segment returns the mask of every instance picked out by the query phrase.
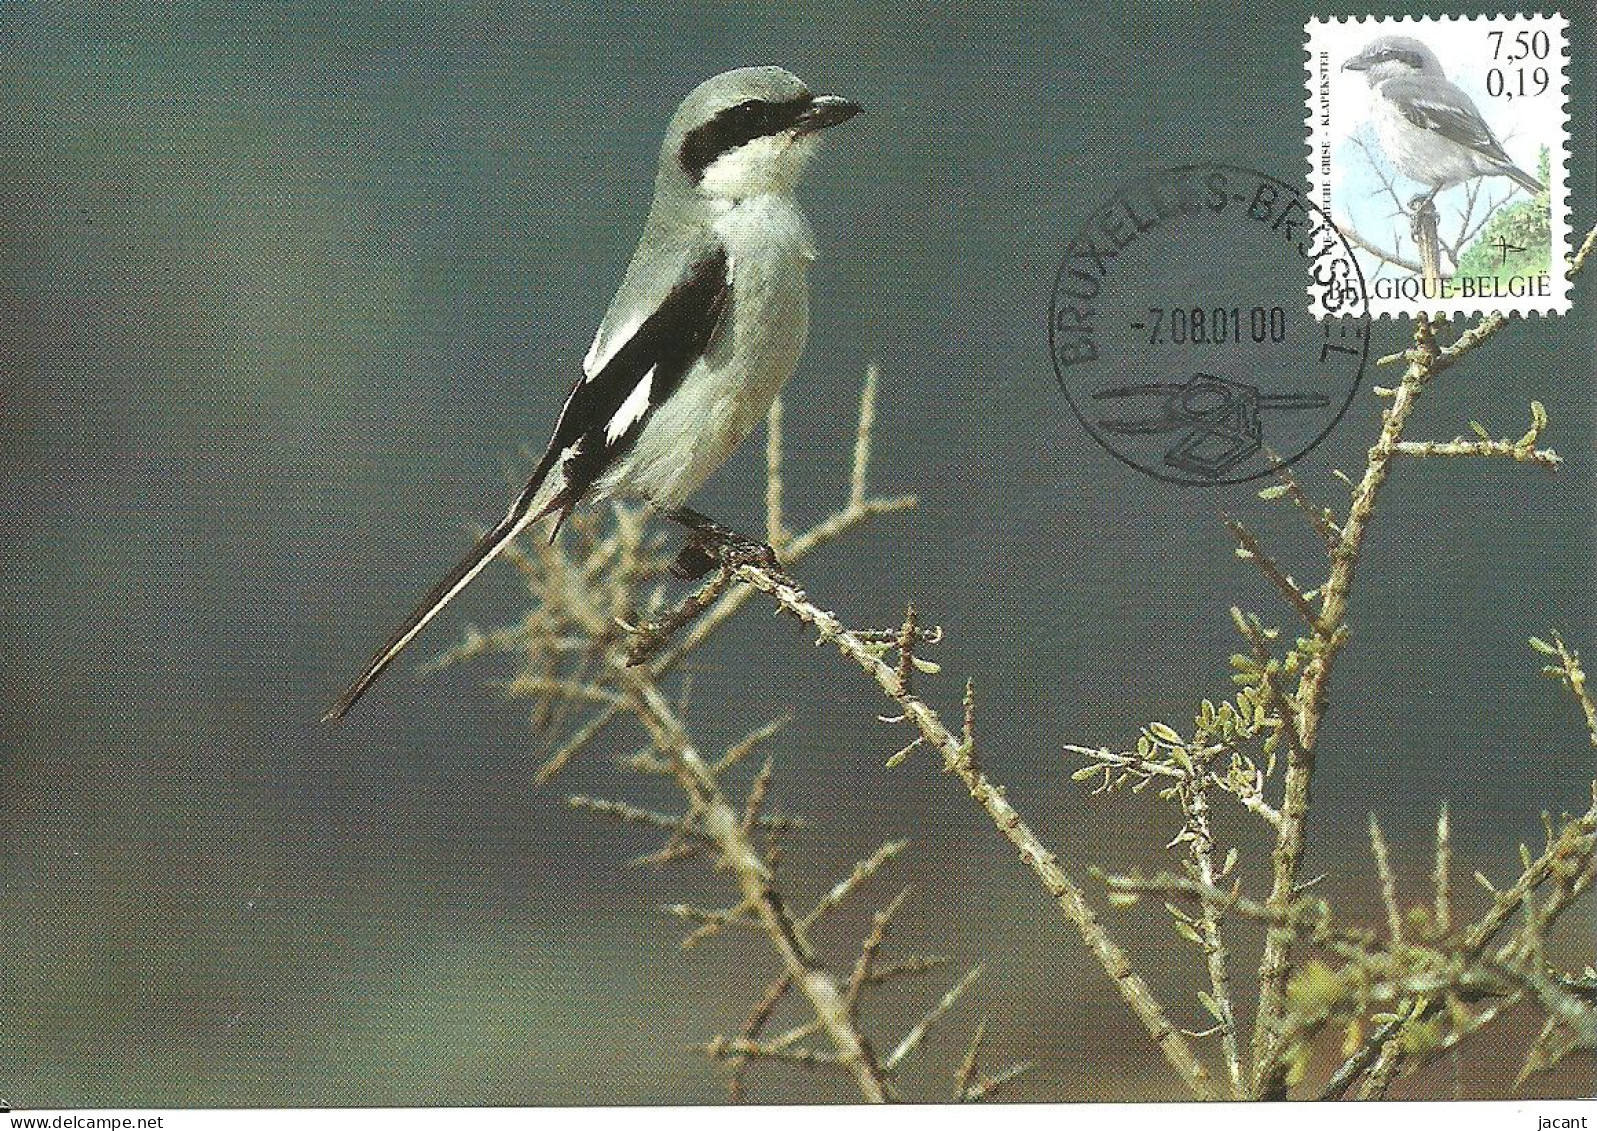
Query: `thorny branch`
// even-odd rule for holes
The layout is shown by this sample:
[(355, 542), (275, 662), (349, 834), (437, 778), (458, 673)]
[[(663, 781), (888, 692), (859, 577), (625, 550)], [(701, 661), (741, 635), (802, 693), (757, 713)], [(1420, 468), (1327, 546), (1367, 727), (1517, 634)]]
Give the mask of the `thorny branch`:
[(774, 883), (770, 867), (753, 846), (741, 816), (729, 804), (711, 770), (692, 744), (670, 705), (650, 679), (633, 669), (629, 674), (630, 691), (638, 717), (648, 729), (660, 753), (670, 758), (677, 782), (688, 797), (704, 831), (719, 847), (722, 864), (734, 872), (745, 906), (755, 913), (782, 961), (789, 982), (807, 998), (821, 1029), (833, 1044), (833, 1058), (853, 1075), (866, 1102), (882, 1102), (889, 1097), (887, 1078), (868, 1039), (857, 1029), (835, 978), (817, 961), (814, 952), (787, 910), (783, 896)]
[[(1067, 746), (1088, 761), (1076, 778), (1102, 777), (1098, 792), (1155, 787), (1162, 798), (1181, 802), (1186, 825), (1172, 845), (1202, 843), (1202, 828), (1193, 819), (1191, 798), (1228, 793), (1274, 832), (1271, 894), (1259, 904), (1232, 901), (1227, 911), (1215, 903), (1223, 893), (1201, 875), (1202, 862), (1190, 861), (1200, 912), (1195, 918), (1172, 909), (1176, 930), (1201, 944), (1211, 968), (1213, 996), (1203, 995), (1228, 1062), (1227, 1024), (1233, 1008), (1212, 969), (1217, 948), (1224, 953), (1219, 921), (1227, 914), (1252, 919), (1265, 928), (1266, 946), (1260, 969), (1260, 1003), (1253, 1023), (1251, 1096), (1281, 1099), (1302, 1074), (1307, 1036), (1326, 1021), (1323, 1016), (1307, 1027), (1293, 995), (1291, 947), (1307, 938), (1324, 944), (1324, 923), (1299, 917), (1305, 884), (1298, 877), (1314, 765), (1335, 659), (1350, 637), (1348, 612), (1356, 566), (1388, 474), (1400, 457), (1497, 457), (1557, 469), (1559, 454), (1538, 444), (1549, 421), (1541, 403), (1531, 402), (1531, 428), (1519, 439), (1496, 439), (1472, 421), (1475, 440), (1410, 441), (1404, 435), (1412, 409), (1435, 375), (1455, 365), (1508, 324), (1493, 314), (1444, 345), (1434, 323), (1418, 319), (1413, 347), (1382, 362), (1406, 367), (1397, 388), (1375, 389), (1387, 401), (1381, 431), (1358, 481), (1340, 475), (1352, 494), (1344, 519), (1312, 503), (1289, 469), (1277, 468), (1278, 484), (1258, 492), (1263, 499), (1288, 499), (1308, 520), (1328, 552), (1325, 580), (1311, 588), (1296, 582), (1248, 529), (1228, 514), (1222, 518), (1238, 543), (1237, 556), (1249, 561), (1305, 622), (1308, 632), (1277, 656), (1279, 633), (1235, 608), (1231, 613), (1249, 651), (1232, 658), (1241, 688), (1235, 702), (1201, 703), (1190, 740), (1160, 722), (1145, 727), (1134, 752)], [(1444, 995), (1403, 1005), (1402, 1016), (1381, 1023), (1336, 1074), (1338, 1095), (1362, 1076), (1364, 1095), (1380, 1095), (1402, 1067), (1423, 1062), (1420, 1036), (1449, 1005)], [(1471, 963), (1482, 962), (1482, 940), (1495, 934), (1553, 879), (1553, 860), (1587, 859), (1580, 841), (1559, 840), (1549, 831), (1549, 849), (1539, 861), (1526, 857), (1523, 876), (1468, 934), (1458, 934), (1451, 945)], [(1434, 937), (1448, 937), (1452, 929), (1451, 848), (1445, 811), (1439, 823), (1433, 907), (1425, 909)], [(1402, 948), (1405, 927), (1379, 829), (1372, 826), (1372, 844), (1386, 907), (1389, 933)], [(1575, 681), (1583, 678), (1561, 642), (1532, 641), (1550, 660), (1548, 674)], [(1558, 884), (1539, 909), (1564, 908), (1590, 881)], [(1287, 763), (1279, 808), (1264, 799), (1280, 749)], [(1581, 269), (1597, 241), (1595, 230), (1568, 263), (1571, 274)], [(1111, 903), (1132, 899), (1139, 888), (1110, 886)]]
[[(1282, 907), (1293, 897), (1303, 842), (1319, 727), (1323, 720), (1334, 663), (1347, 638), (1348, 607), (1358, 561), (1381, 492), (1395, 458), (1403, 454), (1404, 434), (1410, 415), (1432, 379), (1500, 331), (1506, 320), (1493, 314), (1446, 346), (1438, 344), (1435, 325), (1425, 316), (1416, 317), (1414, 347), (1403, 356), (1408, 364), (1382, 415), (1382, 430), (1369, 452), (1364, 475), (1355, 485), (1340, 539), (1330, 552), (1330, 570), (1323, 586), (1313, 634), (1320, 645), (1307, 662), (1287, 708), (1294, 711), (1298, 742), (1290, 750), (1273, 865), (1272, 905)], [(1290, 931), (1273, 926), (1267, 934), (1259, 981), (1259, 1005), (1255, 1021), (1254, 1056), (1259, 1095), (1278, 1090), (1280, 1081), (1264, 1079), (1275, 1062), (1276, 1031), (1281, 1021), (1292, 937)], [(1581, 270), (1597, 236), (1595, 227), (1567, 266), (1571, 277)], [(1527, 446), (1532, 452), (1546, 417), (1537, 403)], [(1556, 466), (1557, 453), (1545, 452), (1536, 461)]]
[[(620, 801), (578, 796), (569, 803), (607, 821), (667, 835), (664, 846), (634, 861), (661, 864), (707, 854), (736, 880), (737, 902), (719, 909), (676, 903), (670, 912), (694, 926), (682, 943), (690, 948), (735, 926), (763, 933), (782, 966), (736, 1036), (712, 1039), (704, 1050), (730, 1066), (729, 1089), (735, 1099), (745, 1095), (745, 1071), (752, 1062), (777, 1060), (847, 1074), (868, 1102), (895, 1098), (893, 1076), (970, 984), (970, 976), (957, 984), (881, 1059), (861, 1024), (861, 1006), (868, 987), (934, 970), (946, 960), (932, 956), (880, 957), (888, 924), (908, 891), (878, 913), (848, 976), (834, 975), (809, 941), (810, 930), (854, 895), (906, 848), (907, 841), (889, 841), (859, 863), (800, 916), (776, 876), (778, 837), (805, 827), (799, 819), (767, 811), (775, 764), (769, 758), (754, 776), (741, 803), (734, 805), (723, 782), (754, 750), (768, 742), (787, 720), (779, 718), (750, 732), (716, 758), (706, 758), (690, 735), (682, 707), (665, 694), (661, 681), (746, 602), (752, 590), (737, 585), (729, 564), (670, 610), (663, 609), (663, 575), (671, 559), (660, 537), (646, 535), (641, 513), (617, 507), (610, 530), (579, 516), (566, 536), (507, 554), (538, 601), (520, 624), (488, 634), (474, 633), (439, 662), (451, 662), (488, 652), (514, 653), (521, 669), (504, 687), (510, 696), (535, 700), (535, 722), (553, 728), (573, 709), (589, 713), (537, 773), (545, 782), (623, 718), (642, 726), (650, 745), (622, 761), (629, 769), (674, 780), (686, 802), (685, 813), (666, 813)], [(790, 564), (872, 518), (915, 505), (911, 496), (876, 497), (866, 491), (878, 375), (871, 367), (863, 390), (847, 499), (839, 510), (798, 535), (788, 532), (783, 515), (781, 409), (772, 408), (768, 435), (767, 534)], [(761, 1035), (786, 1000), (803, 1001), (810, 1018), (771, 1039)], [(973, 1082), (968, 1099), (988, 1095), (1024, 1070), (1023, 1065)], [(889, 638), (907, 651), (939, 637), (935, 631), (915, 630)]]
[[(1405, 434), (1412, 411), (1430, 383), (1504, 328), (1508, 320), (1493, 314), (1445, 344), (1430, 318), (1416, 318), (1413, 346), (1381, 363), (1403, 365), (1376, 438), (1341, 519), (1313, 504), (1286, 469), (1265, 497), (1286, 497), (1309, 517), (1329, 553), (1325, 581), (1305, 590), (1237, 523), (1239, 547), (1302, 617), (1308, 631), (1279, 656), (1276, 631), (1233, 609), (1250, 653), (1237, 657), (1237, 700), (1201, 705), (1190, 741), (1163, 724), (1149, 724), (1134, 754), (1072, 747), (1093, 759), (1107, 789), (1154, 784), (1183, 805), (1188, 875), (1153, 880), (1106, 876), (1112, 904), (1155, 890), (1197, 906), (1196, 919), (1172, 911), (1205, 952), (1229, 1093), (1277, 1099), (1302, 1078), (1309, 1039), (1336, 1018), (1348, 1018), (1348, 1053), (1325, 1094), (1382, 1095), (1390, 1081), (1483, 1028), (1513, 1001), (1538, 1001), (1550, 1018), (1527, 1058), (1525, 1072), (1544, 1067), (1597, 1034), (1586, 983), (1546, 970), (1541, 939), (1565, 909), (1592, 887), (1597, 805), (1549, 834), (1541, 856), (1526, 853), (1522, 873), (1475, 922), (1453, 929), (1446, 816), (1439, 821), (1434, 901), (1404, 914), (1374, 826), (1372, 839), (1388, 912), (1387, 939), (1337, 926), (1299, 877), (1316, 755), (1336, 660), (1349, 638), (1349, 609), (1358, 561), (1391, 470), (1400, 457), (1499, 457), (1556, 468), (1558, 453), (1538, 446), (1546, 413), (1533, 402), (1531, 430), (1518, 440), (1495, 440), (1477, 426), (1474, 440), (1412, 441)], [(610, 817), (672, 833), (660, 857), (677, 858), (707, 839), (736, 876), (741, 902), (705, 920), (758, 922), (783, 964), (737, 1036), (710, 1041), (707, 1051), (731, 1064), (734, 1096), (749, 1062), (776, 1059), (849, 1072), (866, 1099), (891, 1098), (893, 1071), (976, 975), (965, 975), (883, 1061), (858, 1026), (860, 992), (890, 974), (931, 969), (938, 958), (882, 963), (877, 956), (896, 902), (879, 912), (846, 981), (824, 968), (804, 935), (812, 918), (830, 908), (824, 896), (809, 917), (793, 917), (754, 838), (783, 833), (760, 810), (769, 776), (763, 772), (742, 814), (732, 807), (716, 774), (744, 757), (730, 753), (713, 766), (699, 754), (658, 683), (760, 591), (874, 680), (915, 736), (891, 760), (896, 765), (920, 748), (936, 751), (1059, 906), (1189, 1091), (1204, 1099), (1220, 1095), (1207, 1068), (1128, 960), (1077, 884), (977, 763), (975, 688), (968, 682), (957, 732), (916, 692), (915, 675), (939, 670), (917, 653), (940, 634), (921, 628), (912, 608), (898, 630), (851, 629), (782, 572), (731, 562), (674, 609), (663, 609), (662, 589), (639, 595), (668, 562), (635, 513), (618, 509), (613, 533), (589, 533), (586, 558), (550, 546), (513, 558), (543, 602), (515, 631), (473, 636), (448, 658), (513, 648), (524, 653), (525, 670), (510, 690), (548, 703), (586, 702), (592, 713), (539, 772), (544, 781), (622, 716), (642, 721), (655, 748), (630, 764), (674, 777), (689, 801), (683, 817), (589, 805)], [(872, 517), (914, 505), (913, 497), (871, 498), (865, 488), (877, 375), (871, 370), (863, 394), (850, 493), (845, 507), (801, 534), (787, 532), (780, 478), (780, 409), (773, 413), (768, 451), (767, 532), (788, 567)], [(1269, 896), (1256, 901), (1220, 886), (1235, 866), (1235, 850), (1217, 867), (1207, 801), (1216, 792), (1231, 796), (1274, 833)], [(1266, 933), (1247, 1074), (1230, 992), (1222, 927), (1229, 917), (1258, 923)], [(1533, 644), (1580, 703), (1596, 746), (1597, 720), (1577, 656), (1558, 636)], [(979, 1073), (980, 1028), (954, 1081), (961, 1099), (987, 1096), (1025, 1066), (986, 1077)], [(813, 1016), (776, 1038), (760, 1038), (782, 1000), (796, 990)], [(1341, 963), (1294, 964), (1294, 948), (1309, 942)], [(1367, 1035), (1354, 1026), (1374, 1001), (1392, 1005)], [(1265, 798), (1279, 752), (1286, 756), (1279, 804)], [(1568, 263), (1571, 275), (1582, 269), (1597, 240), (1595, 229)], [(886, 846), (855, 870), (867, 877), (896, 849)], [(1434, 1035), (1442, 1016), (1452, 1018), (1451, 1034)], [(822, 1034), (829, 1049), (803, 1043)]]
[(1083, 938), (1124, 999), (1195, 1096), (1212, 1099), (1215, 1094), (1208, 1071), (1195, 1056), (1182, 1033), (1169, 1022), (1161, 1005), (1091, 908), (1078, 884), (1065, 872), (1052, 852), (1046, 849), (1005, 797), (1004, 790), (990, 781), (976, 763), (973, 727), (974, 691), (967, 685), (966, 724), (958, 736), (943, 723), (939, 713), (901, 684), (897, 668), (884, 662), (882, 645), (871, 643), (813, 602), (793, 584), (747, 564), (736, 569), (736, 578), (769, 596), (861, 668), (901, 710), (898, 718), (916, 728), (929, 746), (941, 755), (945, 771), (957, 776), (1020, 855)]

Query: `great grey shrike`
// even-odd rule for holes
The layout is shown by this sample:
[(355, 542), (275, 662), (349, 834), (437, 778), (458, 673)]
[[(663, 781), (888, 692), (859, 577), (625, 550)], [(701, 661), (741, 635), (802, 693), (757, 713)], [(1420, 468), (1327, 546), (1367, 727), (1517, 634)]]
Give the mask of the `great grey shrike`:
[(1515, 165), (1465, 92), (1449, 80), (1437, 56), (1421, 41), (1407, 36), (1381, 36), (1343, 63), (1341, 70), (1363, 72), (1373, 95), (1373, 119), (1380, 146), (1399, 173), (1428, 187), (1427, 201), (1444, 189), (1480, 176), (1506, 175), (1534, 195), (1543, 191), (1541, 182)]
[(548, 516), (555, 531), (578, 503), (614, 497), (640, 499), (690, 530), (690, 544), (679, 559), (687, 575), (706, 570), (712, 558), (705, 549), (729, 544), (769, 552), (684, 506), (687, 500), (755, 427), (794, 371), (808, 332), (808, 265), (815, 255), (812, 233), (791, 192), (825, 129), (853, 118), (862, 107), (842, 97), (813, 94), (798, 78), (779, 67), (735, 69), (707, 80), (686, 96), (671, 119), (661, 148), (653, 200), (638, 246), (554, 427), (547, 449), (506, 514), (435, 587), (374, 657), (323, 718), (340, 719), (434, 616), (521, 531)]

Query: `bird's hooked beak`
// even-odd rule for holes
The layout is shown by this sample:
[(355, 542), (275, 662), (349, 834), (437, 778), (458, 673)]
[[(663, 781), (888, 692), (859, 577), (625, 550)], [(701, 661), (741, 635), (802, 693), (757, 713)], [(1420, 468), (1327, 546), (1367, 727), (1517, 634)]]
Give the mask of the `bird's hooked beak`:
[(1346, 60), (1340, 67), (1340, 71), (1353, 71), (1357, 72), (1369, 70), (1370, 61), (1365, 54), (1361, 53)]
[(795, 127), (800, 134), (812, 133), (843, 123), (863, 112), (863, 107), (848, 99), (832, 95), (816, 96), (795, 120)]

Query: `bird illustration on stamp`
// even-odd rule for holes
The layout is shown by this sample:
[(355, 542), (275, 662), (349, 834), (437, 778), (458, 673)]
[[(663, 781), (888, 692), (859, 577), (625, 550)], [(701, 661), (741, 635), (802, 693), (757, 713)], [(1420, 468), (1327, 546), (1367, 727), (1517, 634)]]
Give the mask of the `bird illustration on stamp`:
[(1505, 175), (1534, 196), (1546, 189), (1540, 180), (1516, 166), (1467, 93), (1449, 79), (1438, 57), (1422, 41), (1410, 36), (1381, 36), (1342, 64), (1342, 70), (1363, 72), (1374, 96), (1373, 113), (1376, 132), (1387, 158), (1403, 176), (1429, 186), (1429, 191), (1411, 201), (1411, 208), (1418, 209), (1430, 204), (1441, 190), (1477, 177)]
[(1307, 25), (1307, 122), (1310, 142), (1309, 193), (1354, 247), (1368, 281), (1373, 313), (1398, 315), (1488, 312), (1558, 313), (1568, 308), (1568, 282), (1557, 266), (1568, 247), (1568, 116), (1565, 101), (1568, 23), (1561, 15), (1530, 14), (1447, 18), (1312, 19)]

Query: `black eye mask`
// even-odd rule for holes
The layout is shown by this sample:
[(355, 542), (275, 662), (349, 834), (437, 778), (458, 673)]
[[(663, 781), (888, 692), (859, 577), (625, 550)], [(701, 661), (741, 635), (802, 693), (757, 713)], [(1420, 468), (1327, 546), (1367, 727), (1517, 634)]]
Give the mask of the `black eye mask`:
[(709, 165), (722, 155), (756, 138), (774, 135), (794, 127), (810, 107), (813, 100), (811, 96), (805, 95), (789, 101), (775, 102), (752, 99), (723, 110), (709, 121), (689, 132), (683, 141), (679, 151), (680, 162), (692, 180), (698, 184)]

